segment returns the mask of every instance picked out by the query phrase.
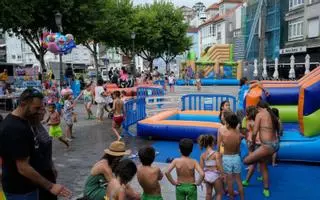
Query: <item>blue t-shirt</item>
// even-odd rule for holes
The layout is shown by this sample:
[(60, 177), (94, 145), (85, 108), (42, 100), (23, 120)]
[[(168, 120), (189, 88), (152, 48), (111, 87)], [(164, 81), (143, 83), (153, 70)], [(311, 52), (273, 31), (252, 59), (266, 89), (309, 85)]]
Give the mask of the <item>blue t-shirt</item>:
[(238, 109), (243, 110), (244, 110), (244, 102), (246, 94), (249, 89), (249, 85), (245, 84), (241, 86), (238, 93)]

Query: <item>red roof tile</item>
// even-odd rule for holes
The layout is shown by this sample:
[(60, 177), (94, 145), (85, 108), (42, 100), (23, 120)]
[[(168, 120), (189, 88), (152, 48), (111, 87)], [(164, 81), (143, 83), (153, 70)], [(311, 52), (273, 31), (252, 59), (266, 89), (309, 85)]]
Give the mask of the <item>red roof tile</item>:
[(223, 3), (243, 3), (243, 0), (222, 0), (217, 4), (219, 5)]
[(219, 5), (216, 3), (213, 4), (206, 9), (206, 11), (211, 10), (218, 10), (219, 9)]
[(213, 22), (216, 22), (222, 20), (226, 17), (230, 16), (234, 13), (236, 9), (240, 7), (243, 4), (238, 4), (235, 8), (228, 10), (225, 14), (221, 15), (217, 14), (217, 15), (209, 19), (198, 27), (198, 29), (199, 29), (204, 26)]

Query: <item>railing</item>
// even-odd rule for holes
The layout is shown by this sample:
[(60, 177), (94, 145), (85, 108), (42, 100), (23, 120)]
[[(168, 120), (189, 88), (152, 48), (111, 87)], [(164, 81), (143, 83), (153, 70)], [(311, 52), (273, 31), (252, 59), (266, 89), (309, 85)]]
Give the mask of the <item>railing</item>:
[(144, 87), (141, 87), (137, 88), (137, 98), (142, 98), (152, 96), (164, 96), (165, 92), (164, 90), (160, 88)]
[(155, 96), (151, 97), (146, 97), (145, 99), (146, 105), (146, 109), (147, 117), (149, 117), (153, 115), (163, 111), (176, 109), (180, 109), (180, 96)]
[(230, 102), (230, 108), (235, 112), (236, 110), (237, 102), (235, 97), (230, 95), (209, 94), (190, 94), (182, 96), (181, 101), (182, 99), (182, 111), (189, 110), (198, 110), (215, 111), (219, 111), (221, 102), (225, 101), (226, 100)]
[(123, 128), (129, 135), (134, 136), (136, 135), (132, 133), (131, 133), (129, 129), (130, 126), (145, 118), (146, 116), (146, 107), (145, 98), (137, 98), (135, 99), (129, 100), (129, 101), (125, 103), (124, 108), (125, 106), (125, 119), (122, 125), (123, 125)]

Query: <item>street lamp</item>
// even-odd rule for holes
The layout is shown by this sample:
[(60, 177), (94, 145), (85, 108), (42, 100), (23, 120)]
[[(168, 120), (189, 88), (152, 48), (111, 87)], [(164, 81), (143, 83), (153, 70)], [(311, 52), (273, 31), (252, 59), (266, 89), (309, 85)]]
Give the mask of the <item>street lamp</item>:
[(134, 77), (135, 75), (135, 43), (136, 33), (134, 32), (131, 33), (132, 45), (132, 55), (131, 68), (131, 72)]
[[(60, 33), (64, 32), (63, 31), (62, 24), (62, 14), (59, 12), (58, 11), (55, 15), (55, 22), (57, 26)], [(63, 74), (62, 59), (62, 54), (63, 53), (59, 52), (59, 63), (60, 79), (60, 89), (62, 89), (63, 81)]]

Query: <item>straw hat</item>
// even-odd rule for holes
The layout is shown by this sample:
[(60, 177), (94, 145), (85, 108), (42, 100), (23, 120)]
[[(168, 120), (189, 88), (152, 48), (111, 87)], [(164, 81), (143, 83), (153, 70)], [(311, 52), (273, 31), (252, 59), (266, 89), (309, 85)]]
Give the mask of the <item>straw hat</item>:
[(108, 148), (103, 151), (107, 154), (114, 156), (120, 156), (129, 155), (131, 154), (131, 150), (126, 150), (126, 146), (124, 142), (119, 141), (115, 141), (110, 144), (109, 148)]

